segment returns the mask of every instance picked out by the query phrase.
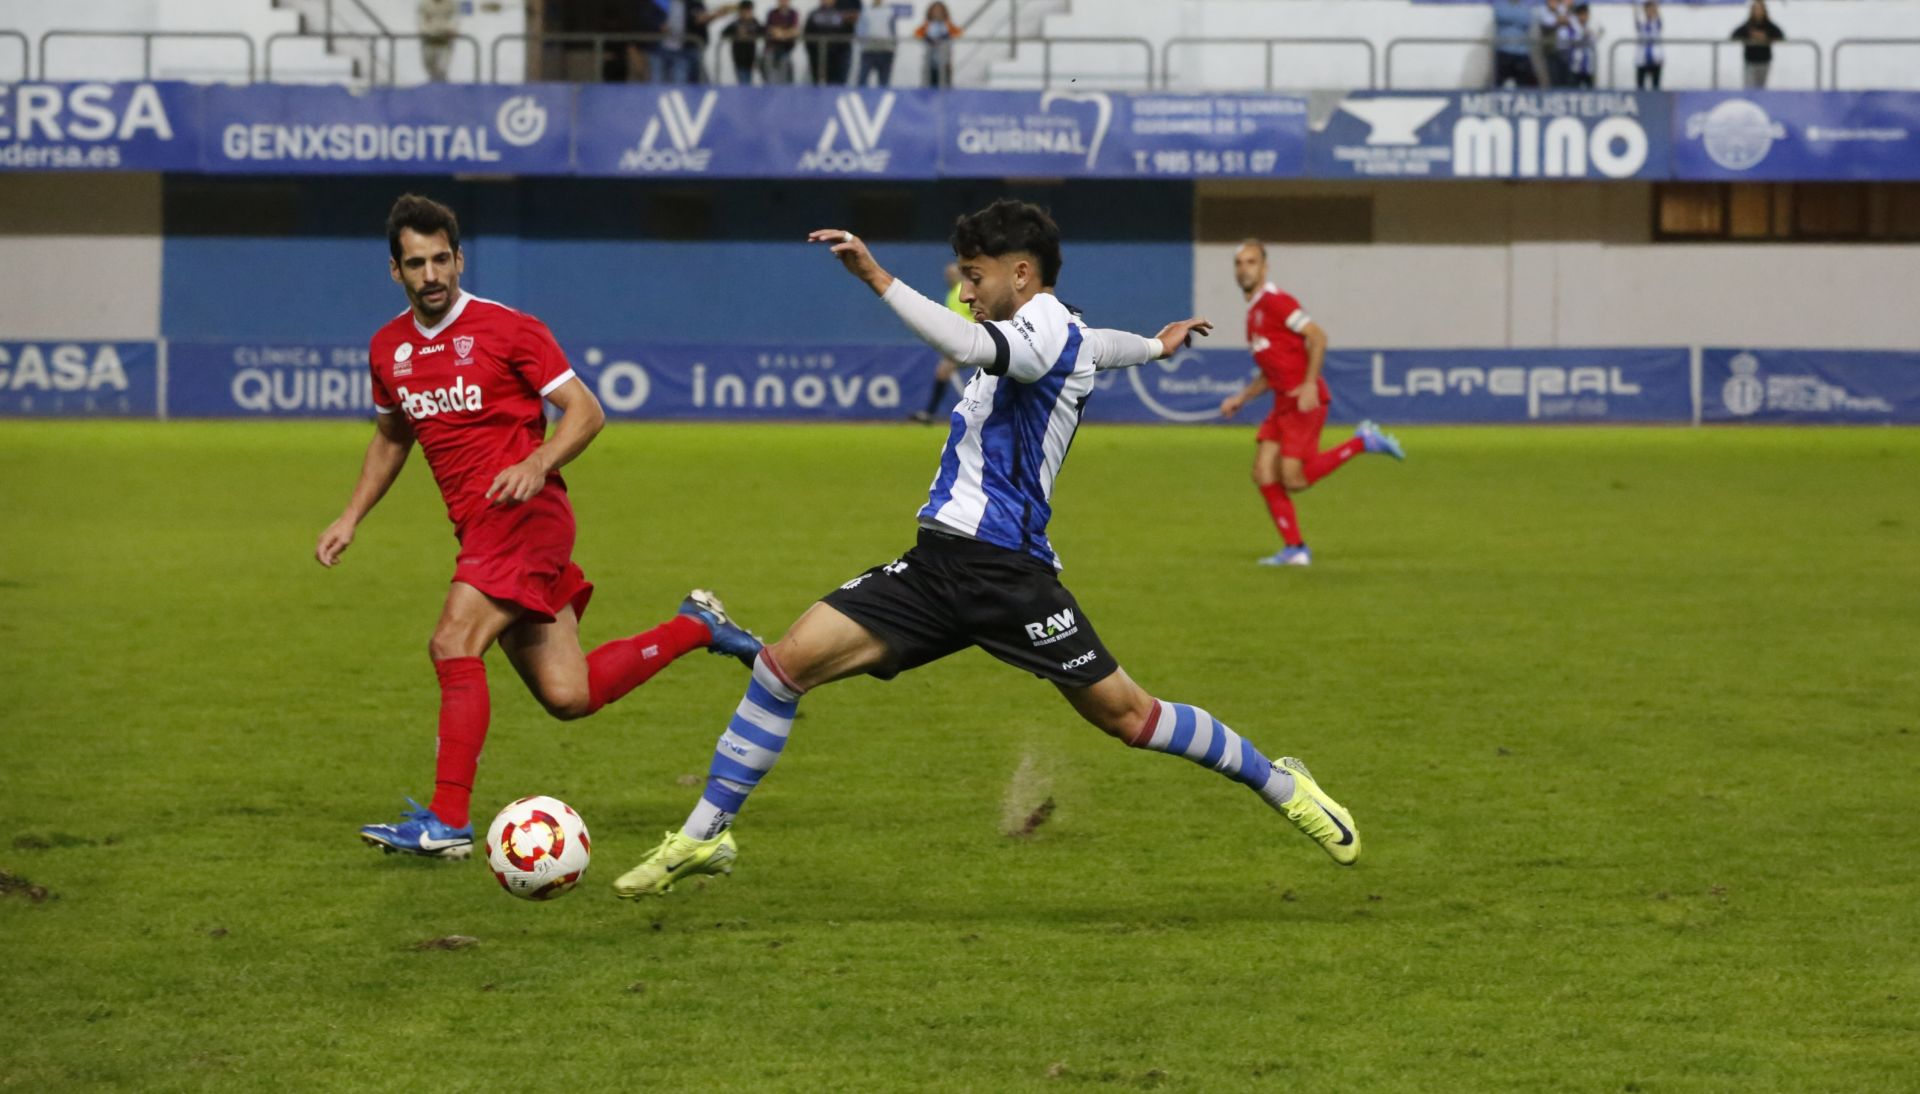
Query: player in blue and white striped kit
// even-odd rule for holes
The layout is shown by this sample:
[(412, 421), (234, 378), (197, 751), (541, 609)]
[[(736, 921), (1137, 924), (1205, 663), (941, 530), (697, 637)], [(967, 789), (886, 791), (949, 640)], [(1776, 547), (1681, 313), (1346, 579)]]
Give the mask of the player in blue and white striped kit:
[(1085, 327), (1052, 293), (1060, 265), (1058, 228), (1037, 205), (1004, 200), (958, 220), (952, 238), (973, 323), (891, 277), (853, 234), (836, 229), (813, 232), (924, 341), (961, 365), (978, 367), (951, 419), (950, 433), (927, 502), (918, 512), (918, 543), (900, 558), (855, 577), (811, 607), (780, 641), (761, 650), (746, 694), (717, 744), (703, 796), (679, 832), (669, 832), (647, 859), (614, 883), (620, 897), (659, 895), (687, 876), (730, 872), (737, 852), (729, 826), (784, 749), (801, 695), (825, 683), (863, 673), (884, 679), (972, 646), (1052, 682), (1083, 718), (1134, 747), (1179, 754), (1248, 786), (1345, 866), (1355, 862), (1362, 846), (1350, 813), (1320, 789), (1300, 760), (1269, 761), (1255, 746), (1197, 707), (1156, 699), (1132, 680), (1103, 645), (1070, 592), (1057, 580), (1059, 562), (1046, 535), (1052, 489), (1099, 371), (1165, 358), (1210, 325), (1198, 318), (1170, 324), (1154, 338)]

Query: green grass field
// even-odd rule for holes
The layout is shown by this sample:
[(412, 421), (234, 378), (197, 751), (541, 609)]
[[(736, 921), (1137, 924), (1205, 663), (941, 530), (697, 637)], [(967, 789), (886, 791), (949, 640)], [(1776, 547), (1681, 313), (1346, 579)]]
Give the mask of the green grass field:
[[(361, 424), (0, 424), (0, 871), (0, 1088), (899, 1090), (910, 1089), (1914, 1091), (1920, 1079), (1920, 430), (1407, 430), (1410, 461), (1360, 460), (1300, 502), (1317, 566), (1283, 573), (1251, 565), (1274, 541), (1246, 475), (1250, 430), (1089, 427), (1062, 479), (1054, 536), (1081, 604), (1134, 676), (1157, 694), (1203, 705), (1273, 754), (1298, 753), (1357, 814), (1368, 855), (1345, 872), (1244, 790), (1178, 759), (1129, 751), (1077, 721), (1049, 687), (972, 651), (887, 684), (852, 680), (809, 697), (784, 761), (743, 816), (736, 875), (641, 906), (615, 901), (607, 884), (683, 816), (743, 681), (737, 664), (697, 654), (591, 721), (549, 722), (496, 653), (490, 660), (495, 712), (475, 813), (536, 791), (574, 803), (594, 830), (596, 858), (582, 889), (549, 906), (509, 900), (481, 865), (396, 861), (359, 845), (353, 830), (429, 793), (436, 693), (425, 651), (454, 547), (424, 465), (412, 466), (335, 572), (312, 563), (312, 539), (344, 502), (367, 431)], [(600, 588), (583, 630), (594, 641), (651, 626), (693, 585), (712, 584), (751, 627), (775, 634), (819, 594), (907, 546), (940, 441), (918, 427), (613, 427), (569, 474), (583, 527), (577, 556)], [(1048, 797), (1058, 809), (1029, 839), (1003, 833)], [(453, 933), (480, 940), (457, 952), (418, 947)]]

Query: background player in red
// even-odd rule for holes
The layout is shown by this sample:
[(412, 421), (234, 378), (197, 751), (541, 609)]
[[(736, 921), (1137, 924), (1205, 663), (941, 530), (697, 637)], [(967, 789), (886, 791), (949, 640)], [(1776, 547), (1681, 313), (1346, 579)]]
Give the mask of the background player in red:
[[(411, 307), (381, 328), (371, 340), (372, 397), (379, 414), (358, 481), (345, 511), (319, 537), (315, 554), (322, 566), (332, 567), (352, 542), (358, 524), (391, 487), (418, 438), (444, 499), (460, 547), (452, 583), (428, 648), (441, 689), (435, 792), (427, 809), (414, 802), (399, 822), (362, 827), (361, 839), (386, 851), (464, 859), (473, 847), (468, 801), (491, 714), (483, 655), (497, 641), (540, 704), (558, 719), (585, 717), (626, 694), (683, 654), (701, 646), (751, 665), (762, 643), (730, 621), (714, 595), (695, 589), (672, 619), (648, 631), (582, 653), (577, 628), (593, 589), (572, 559), (575, 520), (559, 468), (581, 454), (605, 422), (593, 393), (575, 375), (546, 326), (532, 316), (463, 292), (458, 282), (465, 266), (453, 211), (424, 197), (403, 195), (387, 220), (392, 276), (405, 290)], [(563, 412), (549, 438), (543, 399)]]
[(1292, 498), (1361, 453), (1384, 453), (1404, 460), (1401, 444), (1370, 421), (1361, 421), (1353, 438), (1324, 452), (1319, 447), (1331, 394), (1322, 375), (1327, 333), (1309, 317), (1296, 299), (1270, 283), (1264, 243), (1247, 239), (1235, 253), (1235, 279), (1249, 303), (1246, 334), (1259, 372), (1243, 390), (1225, 399), (1219, 408), (1223, 417), (1232, 417), (1249, 401), (1269, 389), (1275, 392), (1274, 407), (1257, 432), (1257, 448), (1252, 475), (1284, 544), (1281, 551), (1259, 560), (1262, 565), (1310, 565), (1311, 557), (1300, 530)]

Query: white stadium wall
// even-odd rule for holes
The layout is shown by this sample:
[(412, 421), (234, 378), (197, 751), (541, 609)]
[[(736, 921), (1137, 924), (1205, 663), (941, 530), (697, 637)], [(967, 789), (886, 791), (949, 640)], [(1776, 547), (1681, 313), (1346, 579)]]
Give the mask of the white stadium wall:
[(162, 275), (161, 179), (153, 174), (20, 174), (0, 176), (0, 339), (64, 338), (109, 339), (153, 339), (160, 335)]
[[(1649, 187), (1639, 184), (1402, 184), (1290, 185), (1258, 191), (1224, 186), (1201, 187), (1200, 203), (1223, 196), (1243, 203), (1367, 195), (1372, 198), (1372, 242), (1269, 244), (1274, 279), (1300, 298), (1339, 345), (1376, 347), (1499, 347), (1733, 344), (1886, 349), (1920, 349), (1920, 310), (1911, 306), (1913, 286), (1920, 283), (1920, 244), (1653, 243)], [(1212, 230), (1195, 248), (1194, 305), (1221, 324), (1212, 344), (1244, 346), (1243, 305), (1232, 277), (1232, 233)]]

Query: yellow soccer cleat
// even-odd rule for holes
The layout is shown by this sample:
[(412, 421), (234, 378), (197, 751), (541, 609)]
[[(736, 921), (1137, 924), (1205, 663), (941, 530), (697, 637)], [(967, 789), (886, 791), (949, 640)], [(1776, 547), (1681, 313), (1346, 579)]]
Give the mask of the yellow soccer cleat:
[(729, 874), (737, 855), (737, 847), (729, 830), (709, 840), (694, 840), (679, 832), (669, 832), (641, 863), (618, 878), (613, 886), (617, 896), (623, 899), (664, 895), (680, 880), (691, 876)]
[(1294, 795), (1282, 807), (1282, 811), (1301, 831), (1321, 845), (1337, 864), (1353, 865), (1361, 853), (1361, 840), (1350, 812), (1326, 794), (1313, 778), (1303, 762), (1295, 757), (1282, 757), (1277, 763), (1295, 778)]

